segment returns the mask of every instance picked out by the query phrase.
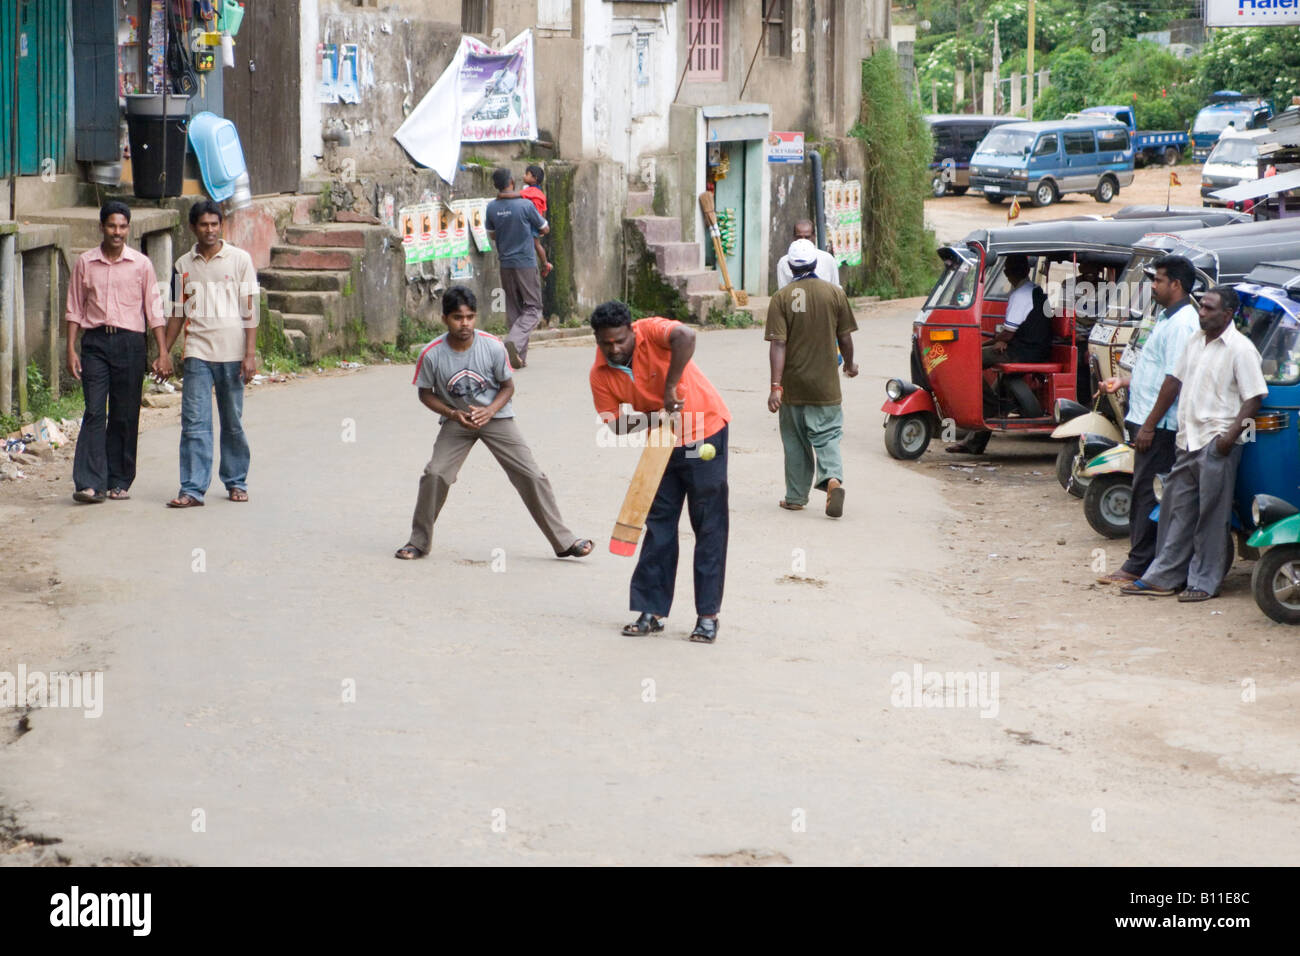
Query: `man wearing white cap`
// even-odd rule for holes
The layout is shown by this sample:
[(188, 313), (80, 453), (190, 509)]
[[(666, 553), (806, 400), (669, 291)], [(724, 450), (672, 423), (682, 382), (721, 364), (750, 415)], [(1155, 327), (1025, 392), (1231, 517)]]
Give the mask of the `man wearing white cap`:
[(778, 413), (785, 460), (786, 493), (779, 505), (789, 511), (803, 510), (812, 488), (827, 492), (826, 515), (837, 518), (842, 515), (845, 495), (839, 446), (842, 430), (841, 390), (837, 372), (838, 356), (842, 355), (845, 376), (857, 376), (851, 333), (858, 329), (843, 289), (816, 276), (818, 250), (808, 238), (793, 241), (787, 255), (794, 279), (771, 298), (764, 335), (769, 344), (771, 387), (768, 402), (769, 411)]
[[(817, 277), (838, 286), (840, 285), (838, 267), (835, 258), (832, 254), (818, 249), (817, 254), (817, 262), (814, 270)], [(788, 255), (781, 257), (777, 265), (777, 289), (784, 289), (794, 278)], [(804, 239), (811, 241), (814, 235), (814, 225), (810, 220), (805, 219), (795, 222), (793, 230), (793, 240)]]

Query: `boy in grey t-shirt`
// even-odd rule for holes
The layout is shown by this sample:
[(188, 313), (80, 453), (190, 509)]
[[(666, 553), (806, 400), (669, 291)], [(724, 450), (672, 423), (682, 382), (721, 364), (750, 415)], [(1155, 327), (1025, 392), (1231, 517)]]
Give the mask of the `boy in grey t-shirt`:
[(476, 298), (470, 289), (454, 285), (442, 295), (443, 316), (448, 331), (425, 347), (419, 359), (414, 381), (421, 403), (439, 415), (440, 427), (431, 458), (421, 478), (410, 538), (394, 555), (409, 561), (429, 554), (434, 524), (472, 446), (482, 439), (504, 470), (558, 557), (584, 557), (594, 549), (591, 539), (576, 539), (563, 523), (549, 480), (538, 466), (515, 423), (511, 402), (515, 387), (504, 346), (496, 337), (475, 330)]

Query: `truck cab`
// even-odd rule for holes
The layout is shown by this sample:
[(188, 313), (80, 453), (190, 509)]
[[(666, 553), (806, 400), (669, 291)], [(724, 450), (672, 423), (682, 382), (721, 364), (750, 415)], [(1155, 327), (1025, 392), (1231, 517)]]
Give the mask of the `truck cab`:
[(1186, 133), (1181, 131), (1138, 131), (1136, 124), (1135, 112), (1131, 106), (1117, 105), (1103, 105), (1085, 108), (1078, 114), (1070, 114), (1071, 118), (1107, 117), (1124, 124), (1129, 131), (1136, 166), (1163, 163), (1167, 165), (1175, 165), (1180, 161), (1189, 141)]
[(1230, 128), (1239, 131), (1264, 127), (1273, 116), (1273, 109), (1268, 101), (1258, 98), (1247, 97), (1235, 91), (1216, 91), (1211, 97), (1212, 102), (1198, 112), (1191, 131), (1195, 161), (1202, 162), (1206, 160), (1222, 133)]

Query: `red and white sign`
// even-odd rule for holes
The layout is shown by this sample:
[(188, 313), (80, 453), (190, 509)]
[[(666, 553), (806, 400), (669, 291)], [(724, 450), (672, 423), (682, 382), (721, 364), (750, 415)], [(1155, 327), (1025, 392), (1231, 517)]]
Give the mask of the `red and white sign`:
[(793, 163), (802, 164), (804, 160), (804, 132), (800, 131), (782, 132), (773, 131), (767, 135), (767, 162), (772, 163)]

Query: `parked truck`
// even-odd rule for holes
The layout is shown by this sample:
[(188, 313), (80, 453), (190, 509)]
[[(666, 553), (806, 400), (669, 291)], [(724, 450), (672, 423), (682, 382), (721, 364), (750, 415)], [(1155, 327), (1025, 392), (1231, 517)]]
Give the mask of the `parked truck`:
[(1085, 115), (1102, 115), (1111, 117), (1122, 123), (1129, 129), (1135, 164), (1139, 166), (1163, 162), (1167, 165), (1177, 165), (1189, 143), (1188, 133), (1180, 131), (1137, 131), (1134, 112), (1130, 106), (1110, 105), (1086, 107), (1081, 113)]
[(1238, 91), (1220, 90), (1210, 95), (1210, 103), (1198, 112), (1191, 130), (1194, 158), (1198, 162), (1205, 162), (1224, 129), (1231, 128), (1239, 131), (1265, 127), (1273, 114), (1273, 107), (1267, 100), (1246, 96)]

